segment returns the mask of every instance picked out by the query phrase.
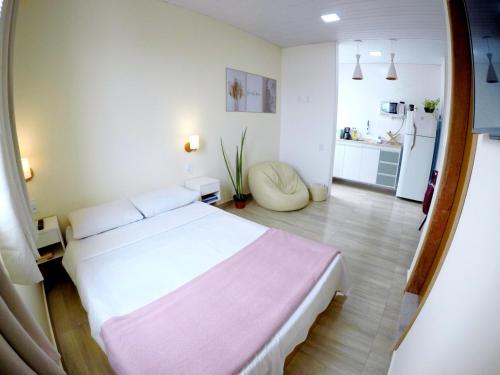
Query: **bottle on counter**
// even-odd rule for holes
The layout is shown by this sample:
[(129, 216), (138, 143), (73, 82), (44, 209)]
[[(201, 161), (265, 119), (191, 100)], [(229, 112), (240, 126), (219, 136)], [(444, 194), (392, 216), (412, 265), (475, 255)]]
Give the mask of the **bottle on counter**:
[(352, 133), (353, 140), (358, 140), (358, 135), (359, 135), (357, 130), (354, 126), (352, 129), (353, 135)]

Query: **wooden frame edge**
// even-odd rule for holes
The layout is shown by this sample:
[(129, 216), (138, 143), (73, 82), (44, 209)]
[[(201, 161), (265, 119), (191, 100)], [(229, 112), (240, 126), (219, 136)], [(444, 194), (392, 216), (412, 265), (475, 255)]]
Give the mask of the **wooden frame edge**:
[(461, 192), (457, 218), (453, 221), (449, 235), (443, 248), (442, 254), (439, 258), (435, 265), (435, 269), (432, 277), (427, 284), (424, 292), (420, 299), (417, 309), (403, 332), (393, 347), (393, 351), (396, 351), (404, 340), (411, 329), (419, 314), (425, 304), (432, 289), (436, 281), (443, 264), (445, 260), (452, 241), (458, 224), (460, 215), (465, 201), (467, 189), (469, 184), (472, 171), (473, 161), (476, 148), (478, 135), (473, 135), (472, 139), (471, 152), (470, 156), (473, 160), (469, 165), (465, 178), (466, 182), (463, 187), (462, 194)]
[(440, 258), (443, 254), (448, 238), (452, 233), (451, 229), (459, 216), (460, 197), (464, 192), (466, 182), (465, 177), (473, 156), (472, 109), (472, 72), (473, 72), (467, 20), (463, 0), (448, 0), (447, 4), (450, 29), (451, 59), (451, 67), (449, 127), (446, 154), (441, 172), (441, 179), (439, 188), (435, 195), (434, 207), (422, 244), (421, 249), (407, 284), (406, 291), (421, 296), (425, 293)]
[[(454, 152), (461, 153), (459, 174), (455, 176), (456, 182), (451, 207), (446, 216), (439, 212), (442, 216), (435, 218), (446, 224), (442, 228), (442, 236), (437, 243), (433, 243), (430, 249), (435, 251), (431, 255), (432, 261), (415, 268), (408, 282), (406, 291), (420, 295), (418, 308), (402, 334), (394, 346), (393, 351), (397, 350), (413, 326), (429, 295), (436, 281), (452, 242), (460, 217), (466, 197), (474, 162), (478, 136), (472, 132), (473, 122), (473, 95), (472, 62), (470, 56), (470, 47), (468, 30), (464, 27), (466, 20), (465, 5), (462, 0), (447, 0), (450, 27), (452, 52), (452, 74), (451, 91), (450, 124), (460, 124), (450, 129), (450, 136), (454, 137), (453, 131), (464, 132), (465, 138), (461, 149), (457, 147)], [(429, 249), (424, 242), (417, 264), (421, 261), (420, 257), (428, 255), (421, 253)], [(448, 156), (445, 160), (445, 168), (453, 167)], [(415, 278), (415, 272), (421, 272), (424, 268), (424, 277)], [(463, 59), (468, 50), (469, 59)], [(448, 182), (446, 180), (441, 182), (441, 187)], [(447, 191), (443, 190), (439, 197)], [(452, 47), (457, 47), (458, 52)], [(424, 241), (428, 241), (427, 235)], [(432, 221), (428, 224), (432, 225)]]

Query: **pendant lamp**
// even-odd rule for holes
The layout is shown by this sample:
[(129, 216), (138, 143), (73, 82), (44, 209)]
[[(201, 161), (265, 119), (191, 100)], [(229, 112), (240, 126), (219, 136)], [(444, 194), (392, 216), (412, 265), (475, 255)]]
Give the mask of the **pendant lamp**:
[(488, 52), (486, 55), (489, 61), (488, 69), (486, 78), (486, 82), (489, 83), (498, 83), (498, 78), (492, 62), (492, 58), (493, 56), (491, 52), (490, 51), (489, 39), (491, 38), (490, 36), (486, 36), (482, 38), (485, 39), (487, 43)]
[(363, 41), (359, 40), (356, 40), (357, 44), (357, 49), (356, 60), (357, 60), (355, 68), (353, 74), (352, 79), (355, 80), (362, 80), (363, 78), (363, 76), (359, 61), (360, 60), (359, 47), (359, 43)]
[(388, 80), (397, 80), (398, 78), (394, 62), (395, 53), (393, 51), (393, 42), (397, 39), (390, 39), (391, 45), (391, 61), (388, 72), (386, 78)]

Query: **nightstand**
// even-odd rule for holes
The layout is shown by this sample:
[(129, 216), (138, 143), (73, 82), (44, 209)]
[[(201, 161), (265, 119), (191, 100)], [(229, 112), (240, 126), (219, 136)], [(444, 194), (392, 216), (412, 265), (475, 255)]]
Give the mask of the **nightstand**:
[(208, 204), (212, 204), (217, 202), (221, 200), (220, 193), (220, 181), (216, 179), (208, 177), (197, 177), (185, 181), (185, 187), (192, 190), (199, 192), (201, 197), (201, 201)]
[(65, 247), (64, 241), (59, 226), (57, 216), (52, 216), (44, 218), (44, 228), (38, 231), (38, 237), (36, 243), (40, 256), (37, 260), (37, 264), (42, 264), (51, 260), (60, 258), (64, 255)]

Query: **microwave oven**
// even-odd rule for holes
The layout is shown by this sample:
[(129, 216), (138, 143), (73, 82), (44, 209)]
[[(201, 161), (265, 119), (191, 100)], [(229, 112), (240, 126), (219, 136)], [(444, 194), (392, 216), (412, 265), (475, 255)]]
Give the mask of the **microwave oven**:
[(404, 111), (405, 107), (404, 102), (396, 102), (382, 101), (380, 107), (380, 112), (381, 114), (390, 115), (404, 115)]

